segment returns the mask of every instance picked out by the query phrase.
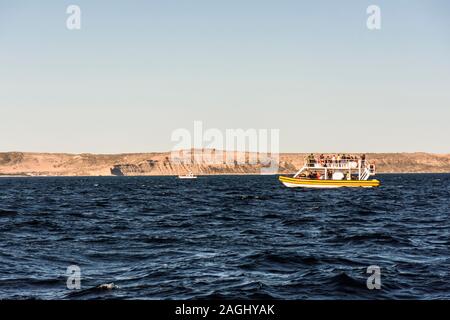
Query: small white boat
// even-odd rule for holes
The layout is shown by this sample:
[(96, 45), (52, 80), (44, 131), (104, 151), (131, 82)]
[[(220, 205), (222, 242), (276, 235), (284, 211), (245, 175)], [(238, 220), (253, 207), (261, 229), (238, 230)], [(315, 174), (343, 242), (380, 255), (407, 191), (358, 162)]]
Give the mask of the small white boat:
[(191, 172), (193, 171), (189, 171), (189, 173), (185, 175), (179, 175), (178, 178), (181, 179), (195, 179), (198, 177), (196, 176)]

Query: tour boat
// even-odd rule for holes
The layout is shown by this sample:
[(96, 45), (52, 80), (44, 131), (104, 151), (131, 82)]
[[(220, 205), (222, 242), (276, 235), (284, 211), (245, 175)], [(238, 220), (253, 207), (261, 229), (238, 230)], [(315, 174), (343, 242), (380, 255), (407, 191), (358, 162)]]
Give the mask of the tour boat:
[(287, 187), (320, 188), (358, 187), (366, 187), (364, 188), (378, 187), (381, 181), (374, 179), (369, 180), (370, 177), (375, 175), (375, 165), (371, 164), (364, 160), (345, 160), (319, 161), (308, 159), (303, 167), (292, 177), (280, 176), (279, 180)]
[(189, 173), (185, 175), (179, 175), (178, 178), (183, 179), (195, 179), (198, 177), (196, 176), (191, 172), (193, 171), (189, 171)]

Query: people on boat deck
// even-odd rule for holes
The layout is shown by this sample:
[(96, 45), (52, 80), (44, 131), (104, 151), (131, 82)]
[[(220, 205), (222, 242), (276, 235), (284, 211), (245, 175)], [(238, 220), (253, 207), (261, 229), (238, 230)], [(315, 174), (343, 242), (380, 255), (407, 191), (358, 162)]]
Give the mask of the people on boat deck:
[(311, 153), (307, 158), (307, 162), (309, 167), (314, 167), (316, 162), (316, 161), (315, 157), (313, 153)]
[(321, 179), (321, 175), (320, 172), (315, 171), (311, 171), (306, 174), (306, 177), (310, 179)]
[(360, 157), (346, 154), (340, 154), (326, 155), (322, 154), (316, 159), (313, 153), (312, 153), (307, 156), (306, 161), (308, 167), (315, 167), (316, 163), (321, 164), (319, 165), (324, 167), (333, 166), (346, 166), (350, 163), (354, 163), (354, 167), (358, 167), (357, 166), (358, 161), (361, 161), (361, 165), (365, 167), (366, 155), (362, 154)]

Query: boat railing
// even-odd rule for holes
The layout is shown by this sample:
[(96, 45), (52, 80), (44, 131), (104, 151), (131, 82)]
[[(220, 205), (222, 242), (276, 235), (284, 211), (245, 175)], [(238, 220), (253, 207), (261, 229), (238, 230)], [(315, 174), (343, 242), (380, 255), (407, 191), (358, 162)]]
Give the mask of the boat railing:
[(333, 161), (326, 161), (322, 162), (318, 161), (307, 161), (304, 166), (310, 168), (334, 168), (340, 169), (338, 168), (345, 169), (354, 169), (363, 168), (367, 166), (371, 166), (373, 164), (369, 164), (364, 160), (337, 160)]

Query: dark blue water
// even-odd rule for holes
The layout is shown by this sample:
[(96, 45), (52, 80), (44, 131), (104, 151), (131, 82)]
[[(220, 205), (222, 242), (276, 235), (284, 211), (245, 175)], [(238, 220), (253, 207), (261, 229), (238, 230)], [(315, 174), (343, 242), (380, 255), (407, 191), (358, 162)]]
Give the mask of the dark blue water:
[[(374, 189), (305, 190), (284, 188), (274, 176), (229, 176), (201, 177), (196, 180), (181, 180), (171, 177), (30, 178), (0, 178), (0, 298), (77, 299), (117, 298), (138, 299), (240, 298), (313, 299), (403, 299), (407, 298), (430, 299), (450, 298), (450, 175), (435, 174), (431, 175), (381, 175), (382, 187)], [(76, 264), (81, 268), (81, 290), (66, 289), (66, 267)], [(366, 268), (374, 264), (381, 268), (381, 290), (368, 290)], [(112, 289), (101, 289), (98, 285), (113, 283)]]

